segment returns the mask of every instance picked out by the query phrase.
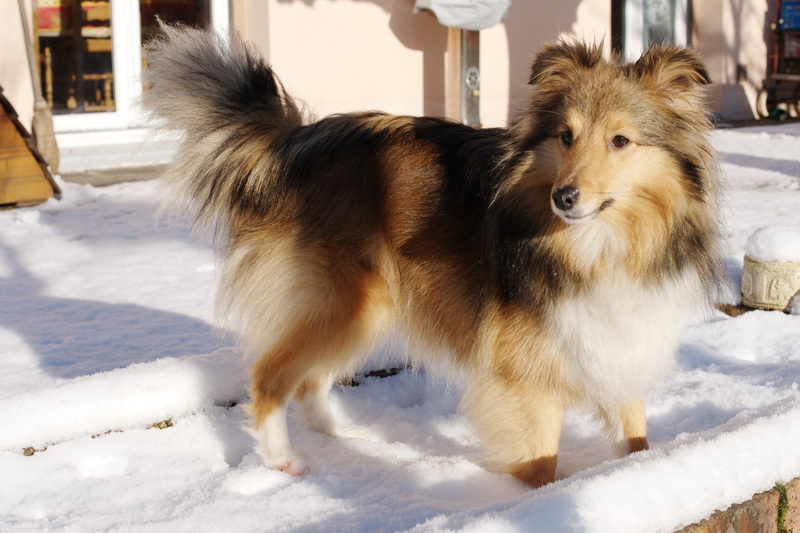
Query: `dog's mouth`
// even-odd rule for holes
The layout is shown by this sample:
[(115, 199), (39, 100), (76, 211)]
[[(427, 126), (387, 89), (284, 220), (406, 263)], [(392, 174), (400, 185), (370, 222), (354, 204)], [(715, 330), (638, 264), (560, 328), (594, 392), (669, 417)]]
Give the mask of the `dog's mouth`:
[(572, 206), (568, 209), (562, 209), (555, 205), (552, 206), (554, 213), (560, 218), (569, 224), (582, 224), (590, 222), (599, 216), (599, 214), (614, 204), (614, 199), (609, 198), (603, 201), (596, 209), (587, 212), (581, 208), (583, 206)]

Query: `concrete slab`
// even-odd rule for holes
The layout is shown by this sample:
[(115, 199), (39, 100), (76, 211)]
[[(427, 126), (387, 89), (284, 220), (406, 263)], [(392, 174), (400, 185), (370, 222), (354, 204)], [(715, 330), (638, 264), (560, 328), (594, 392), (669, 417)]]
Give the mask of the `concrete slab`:
[(65, 181), (82, 184), (89, 184), (98, 187), (106, 186), (121, 182), (140, 181), (155, 179), (162, 175), (167, 165), (150, 165), (139, 167), (127, 167), (97, 170), (91, 170), (68, 172), (62, 173), (62, 177)]

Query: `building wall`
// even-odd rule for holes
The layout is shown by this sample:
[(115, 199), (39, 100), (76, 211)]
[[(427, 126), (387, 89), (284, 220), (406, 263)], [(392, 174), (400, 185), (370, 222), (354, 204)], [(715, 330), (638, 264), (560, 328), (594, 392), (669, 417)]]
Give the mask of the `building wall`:
[[(413, 13), (414, 0), (232, 0), (233, 26), (248, 40), (254, 42), (271, 63), (292, 94), (305, 101), (311, 111), (320, 116), (331, 113), (370, 109), (409, 114), (444, 115), (446, 31), (430, 12)], [(502, 126), (512, 119), (528, 94), (527, 80), (533, 54), (544, 42), (563, 37), (575, 37), (591, 41), (609, 40), (610, 4), (607, 0), (563, 0), (555, 4), (517, 0), (512, 3), (505, 22), (481, 32), (481, 119), (484, 126)]]
[[(430, 12), (413, 13), (413, 0), (232, 0), (233, 26), (264, 53), (294, 95), (304, 100), (316, 114), (379, 108), (394, 113), (444, 115), (446, 31)], [(501, 126), (512, 120), (528, 94), (526, 83), (532, 56), (544, 42), (564, 37), (596, 41), (610, 41), (611, 2), (607, 0), (562, 0), (558, 2), (514, 1), (504, 22), (481, 32), (481, 119), (485, 126)], [(767, 0), (693, 0), (692, 5), (693, 30), (692, 41), (707, 62), (713, 83), (709, 91), (712, 110), (728, 120), (754, 118), (756, 96), (767, 74), (767, 47), (770, 42), (769, 23), (775, 20), (776, 2)]]
[(710, 92), (710, 106), (726, 120), (749, 119), (755, 117), (755, 102), (757, 93), (767, 76), (768, 46), (772, 41), (770, 24), (776, 20), (777, 2), (764, 0), (695, 0), (693, 10), (694, 19), (693, 44), (702, 54), (713, 83)]
[[(0, 0), (0, 10), (2, 25), (0, 32), (0, 85), (3, 89), (4, 94), (14, 107), (22, 124), (30, 131), (33, 115), (34, 96), (28, 57), (25, 51), (25, 42), (19, 10), (19, 4), (17, 0)], [(31, 13), (30, 0), (26, 0), (27, 9), (26, 14)], [(32, 21), (29, 14), (27, 20), (30, 28)]]

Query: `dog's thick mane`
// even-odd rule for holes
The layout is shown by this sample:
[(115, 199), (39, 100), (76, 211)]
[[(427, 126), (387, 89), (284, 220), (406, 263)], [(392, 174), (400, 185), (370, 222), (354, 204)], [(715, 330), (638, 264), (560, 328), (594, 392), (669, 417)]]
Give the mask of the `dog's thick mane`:
[[(705, 107), (703, 85), (710, 81), (704, 67), (695, 55), (680, 47), (655, 43), (636, 63), (624, 64), (617, 56), (606, 62), (600, 45), (574, 44), (566, 47), (556, 43), (546, 46), (536, 55), (529, 82), (534, 86), (528, 105), (529, 111), (511, 129), (498, 185), (494, 217), (505, 242), (499, 249), (504, 297), (527, 301), (557, 298), (564, 289), (574, 291), (595, 282), (601, 271), (622, 268), (632, 278), (640, 279), (646, 284), (657, 284), (692, 270), (710, 302), (716, 298), (724, 277), (718, 258), (718, 168), (707, 135), (713, 128)], [(557, 238), (565, 232), (587, 241), (603, 240), (603, 236), (581, 228), (568, 228), (550, 213), (545, 191), (540, 191), (539, 210), (530, 210), (532, 196), (521, 195), (520, 182), (537, 162), (534, 154), (541, 144), (557, 135), (568, 106), (582, 106), (570, 89), (580, 84), (593, 70), (610, 72), (612, 76), (637, 82), (636, 91), (648, 90), (653, 98), (631, 98), (625, 101), (630, 115), (636, 117), (643, 133), (642, 144), (660, 148), (672, 158), (679, 168), (683, 186), (690, 201), (684, 203), (644, 189), (641, 193), (641, 208), (634, 217), (663, 217), (662, 236), (648, 234), (646, 228), (655, 226), (631, 224), (628, 231), (614, 236), (626, 240), (629, 248), (651, 241), (662, 242), (663, 246), (649, 248), (646, 260), (633, 264), (622, 260), (619, 265), (597, 262), (591, 271), (575, 267), (580, 264), (563, 245), (582, 246), (578, 240)], [(608, 109), (585, 110), (588, 116), (603, 114)], [(529, 287), (546, 288), (545, 294), (528, 293)], [(652, 105), (654, 98), (666, 101), (669, 105)]]

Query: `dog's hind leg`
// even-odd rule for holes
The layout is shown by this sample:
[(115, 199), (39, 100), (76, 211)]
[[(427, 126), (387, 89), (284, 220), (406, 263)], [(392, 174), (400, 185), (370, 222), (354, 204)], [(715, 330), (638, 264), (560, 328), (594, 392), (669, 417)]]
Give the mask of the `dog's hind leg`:
[(333, 437), (354, 438), (366, 438), (370, 435), (364, 431), (352, 428), (342, 428), (336, 421), (330, 409), (328, 399), (329, 393), (334, 380), (332, 376), (317, 379), (307, 378), (298, 389), (295, 396), (302, 404), (304, 416), (309, 426), (319, 432)]
[(302, 402), (304, 413), (314, 428), (328, 434), (345, 436), (349, 433), (339, 429), (328, 407), (327, 399), (333, 377), (353, 367), (354, 360), (367, 355), (379, 334), (386, 328), (390, 314), (385, 283), (375, 274), (339, 265), (339, 274), (311, 301), (305, 301), (302, 305), (305, 310), (292, 325), (291, 329), (253, 366), (251, 390), (252, 403), (250, 408), (254, 421), (254, 433), (258, 441), (256, 450), (268, 465), (295, 475), (301, 474), (308, 468), (301, 455), (294, 451), (289, 444), (286, 416), (286, 405), (292, 394)]
[(619, 405), (612, 409), (599, 408), (600, 414), (613, 441), (615, 450), (619, 456), (649, 449), (647, 438), (647, 423), (643, 399), (637, 399)]
[(255, 450), (267, 465), (295, 476), (303, 474), (307, 469), (306, 460), (290, 446), (287, 418), (288, 401), (292, 392), (303, 378), (303, 368), (290, 364), (294, 350), (302, 350), (301, 346), (290, 346), (284, 343), (281, 347), (264, 356), (252, 368), (251, 399), (250, 410), (253, 421), (251, 432), (257, 441)]
[(253, 434), (259, 441), (256, 451), (268, 466), (287, 473), (293, 476), (303, 475), (308, 469), (305, 459), (291, 448), (288, 432), (287, 417), (287, 403), (282, 403), (265, 416), (261, 424), (256, 424)]
[(328, 399), (329, 392), (333, 381), (331, 377), (314, 379), (308, 378), (300, 385), (295, 394), (296, 398), (301, 402), (305, 418), (310, 427), (322, 433), (335, 437), (340, 435), (341, 431), (332, 414), (329, 406)]

